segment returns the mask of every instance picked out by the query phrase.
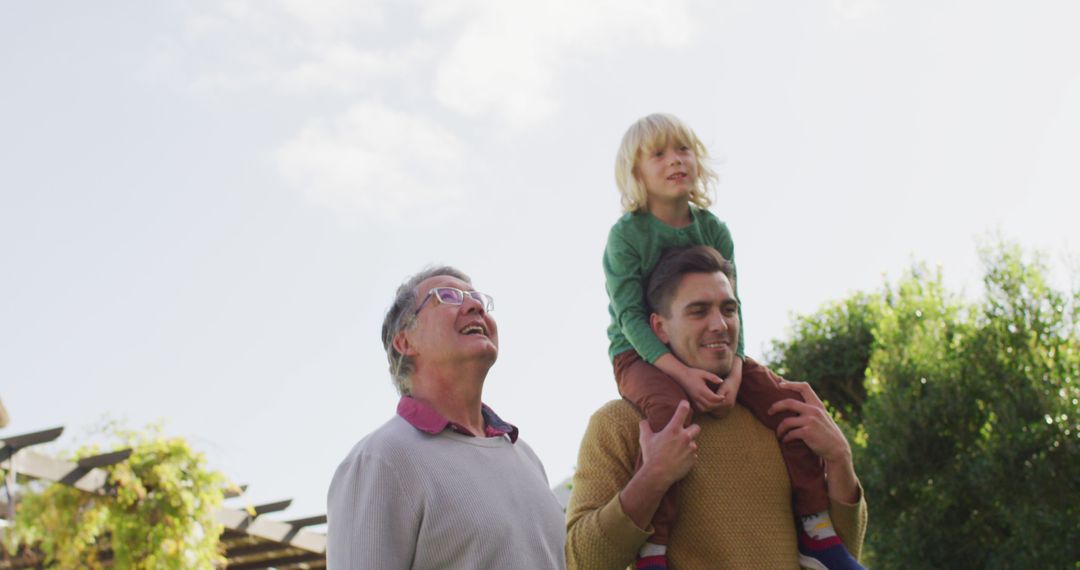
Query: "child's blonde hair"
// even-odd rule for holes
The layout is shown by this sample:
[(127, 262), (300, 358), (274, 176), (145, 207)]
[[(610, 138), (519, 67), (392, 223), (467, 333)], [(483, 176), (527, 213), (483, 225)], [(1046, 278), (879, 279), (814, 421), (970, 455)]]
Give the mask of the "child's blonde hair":
[(717, 173), (708, 166), (709, 157), (706, 149), (693, 130), (675, 116), (658, 112), (639, 119), (626, 131), (616, 157), (615, 170), (616, 182), (621, 195), (621, 201), (624, 212), (643, 212), (647, 206), (647, 191), (636, 175), (637, 162), (642, 153), (651, 153), (673, 141), (687, 146), (694, 152), (698, 176), (689, 198), (690, 202), (701, 208), (708, 208), (712, 202), (713, 187), (718, 179)]

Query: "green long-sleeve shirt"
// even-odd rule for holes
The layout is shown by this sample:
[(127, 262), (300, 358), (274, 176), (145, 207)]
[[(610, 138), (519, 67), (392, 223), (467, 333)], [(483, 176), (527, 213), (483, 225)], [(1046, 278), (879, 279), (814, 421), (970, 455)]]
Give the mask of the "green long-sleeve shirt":
[[(690, 206), (692, 223), (685, 228), (673, 228), (648, 213), (628, 213), (622, 216), (610, 230), (603, 260), (611, 323), (608, 328), (610, 358), (633, 348), (647, 361), (651, 363), (670, 350), (654, 335), (649, 323), (649, 313), (645, 296), (646, 281), (665, 249), (679, 246), (708, 245), (719, 251), (721, 255), (735, 266), (733, 241), (727, 226), (708, 210)], [(739, 331), (737, 355), (744, 356), (743, 325)], [(742, 322), (741, 305), (738, 314)]]

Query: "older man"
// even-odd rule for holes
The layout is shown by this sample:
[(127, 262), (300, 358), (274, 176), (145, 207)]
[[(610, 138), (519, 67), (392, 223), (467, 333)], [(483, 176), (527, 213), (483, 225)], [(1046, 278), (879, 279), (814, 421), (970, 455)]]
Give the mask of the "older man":
[(474, 289), (466, 275), (450, 267), (425, 270), (404, 282), (384, 320), (382, 334), (394, 381), (401, 395), (396, 415), (354, 447), (335, 472), (328, 495), (328, 560), (330, 568), (417, 569), (564, 568), (564, 518), (538, 458), (518, 436), (518, 429), (500, 418), (481, 401), (484, 382), (498, 352), (498, 338), (491, 297)]
[[(864, 537), (867, 512), (847, 441), (808, 385), (781, 381), (781, 385), (802, 395), (804, 401), (784, 400), (775, 404), (769, 413), (792, 412), (792, 416), (780, 422), (776, 433), (760, 423), (739, 404), (724, 419), (702, 413), (697, 424), (686, 425), (690, 412), (688, 402), (682, 402), (668, 427), (655, 434), (633, 405), (621, 400), (608, 403), (593, 415), (582, 442), (567, 517), (567, 557), (569, 568), (596, 569), (627, 568), (651, 533), (650, 522), (665, 492), (680, 479), (679, 515), (667, 553), (671, 566), (680, 570), (722, 568), (799, 568), (800, 554), (792, 508), (790, 482), (777, 439), (800, 439), (825, 462), (831, 517), (839, 537), (829, 529), (814, 539), (816, 549), (842, 543), (857, 557)], [(740, 325), (730, 266), (713, 248), (700, 246), (665, 252), (650, 278), (648, 301), (655, 311), (650, 320), (655, 334), (686, 364), (725, 377), (732, 367)], [(639, 448), (644, 461), (640, 469), (634, 470)]]

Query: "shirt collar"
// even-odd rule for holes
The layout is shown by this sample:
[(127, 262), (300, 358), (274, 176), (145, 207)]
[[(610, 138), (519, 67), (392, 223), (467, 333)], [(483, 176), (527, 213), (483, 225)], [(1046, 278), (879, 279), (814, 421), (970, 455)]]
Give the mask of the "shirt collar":
[[(402, 396), (397, 407), (397, 413), (411, 425), (418, 430), (431, 434), (437, 434), (448, 428), (463, 434), (472, 436), (471, 432), (462, 426), (450, 421), (428, 404), (406, 395)], [(481, 410), (486, 438), (507, 435), (512, 443), (516, 443), (519, 431), (517, 427), (503, 420), (490, 408), (482, 403)]]

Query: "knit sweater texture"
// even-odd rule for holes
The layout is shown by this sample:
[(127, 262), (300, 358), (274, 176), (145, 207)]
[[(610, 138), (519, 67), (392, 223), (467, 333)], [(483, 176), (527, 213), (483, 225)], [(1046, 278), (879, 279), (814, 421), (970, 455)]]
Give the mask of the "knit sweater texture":
[(470, 437), (447, 429), (434, 436), (420, 431), (397, 415), (357, 444), (336, 470), (328, 494), (328, 566), (338, 570), (369, 568), (383, 570), (408, 569), (502, 569), (506, 568), (565, 569), (564, 553), (565, 533), (563, 513), (549, 486), (541, 462), (522, 439), (512, 444), (506, 436), (488, 438)]
[[(799, 569), (795, 526), (789, 478), (774, 433), (763, 426), (740, 404), (722, 421), (704, 414), (695, 419), (700, 426), (698, 462), (684, 480), (679, 496), (679, 517), (672, 530), (667, 556), (673, 570), (738, 569)], [(611, 401), (592, 416), (580, 449), (567, 515), (567, 561), (569, 569), (596, 570), (628, 568), (653, 529), (639, 529), (622, 510), (618, 495), (634, 474), (634, 461), (639, 452), (638, 423), (643, 417), (625, 400)], [(858, 504), (831, 503), (829, 512), (837, 532), (852, 555), (859, 557), (867, 523), (867, 507), (861, 491)]]
[[(613, 359), (618, 354), (633, 349), (650, 364), (669, 350), (654, 334), (649, 324), (649, 311), (645, 297), (647, 280), (665, 249), (681, 246), (706, 245), (713, 247), (735, 267), (733, 240), (727, 226), (708, 210), (690, 206), (691, 224), (683, 228), (671, 227), (647, 212), (624, 214), (610, 229), (603, 259), (606, 287), (609, 299), (610, 324), (608, 328), (609, 346), (609, 358)], [(743, 325), (740, 329), (737, 351), (738, 356), (744, 356)], [(738, 313), (742, 322), (741, 306)]]

